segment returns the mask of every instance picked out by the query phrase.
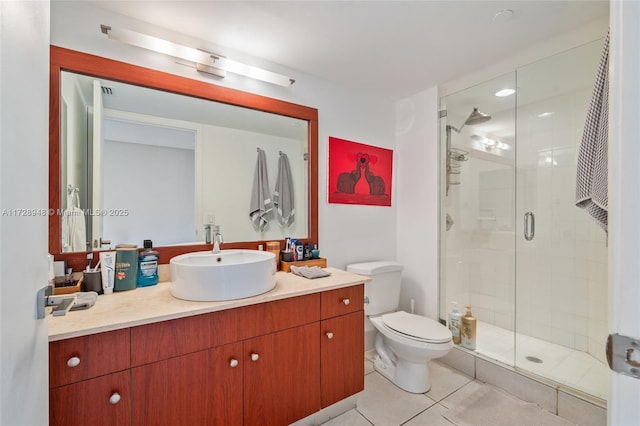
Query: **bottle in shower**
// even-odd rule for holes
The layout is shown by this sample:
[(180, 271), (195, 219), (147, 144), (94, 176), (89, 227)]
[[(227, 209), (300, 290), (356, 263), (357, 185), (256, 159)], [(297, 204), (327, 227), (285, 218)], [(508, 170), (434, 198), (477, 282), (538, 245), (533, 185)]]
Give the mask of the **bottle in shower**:
[(461, 318), (461, 343), (463, 347), (472, 350), (476, 350), (476, 336), (477, 322), (476, 318), (472, 314), (470, 305), (466, 305), (466, 311), (465, 315)]
[(458, 303), (454, 301), (452, 303), (453, 307), (451, 312), (449, 313), (448, 322), (448, 326), (452, 334), (452, 339), (454, 344), (461, 344), (461, 318), (462, 316), (458, 309)]
[(159, 283), (158, 268), (158, 264), (159, 256), (158, 252), (152, 249), (152, 240), (144, 240), (144, 250), (139, 255), (138, 270), (137, 283), (137, 287), (143, 287), (155, 285)]

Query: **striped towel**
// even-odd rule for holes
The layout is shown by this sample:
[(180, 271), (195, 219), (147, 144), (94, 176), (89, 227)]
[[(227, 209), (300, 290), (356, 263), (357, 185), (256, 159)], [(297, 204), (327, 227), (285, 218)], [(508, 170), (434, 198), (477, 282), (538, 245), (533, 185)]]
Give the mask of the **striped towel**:
[(608, 182), (607, 178), (608, 168), (608, 103), (609, 81), (608, 75), (609, 53), (609, 34), (607, 34), (604, 45), (584, 129), (578, 156), (576, 183), (576, 205), (585, 210), (591, 216), (593, 220), (607, 232), (608, 222)]
[(258, 149), (258, 155), (254, 177), (253, 186), (251, 196), (249, 216), (257, 230), (261, 232), (267, 228), (268, 224), (268, 214), (272, 209), (272, 203), (268, 180), (266, 164), (266, 156), (264, 150)]

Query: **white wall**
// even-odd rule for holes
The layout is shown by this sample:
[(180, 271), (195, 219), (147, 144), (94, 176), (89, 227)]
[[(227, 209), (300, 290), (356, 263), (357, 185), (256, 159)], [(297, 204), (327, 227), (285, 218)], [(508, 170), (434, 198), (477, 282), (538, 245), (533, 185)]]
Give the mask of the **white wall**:
[[(307, 235), (307, 192), (306, 179), (308, 162), (303, 158), (308, 146), (298, 140), (221, 127), (203, 125), (201, 141), (198, 152), (199, 170), (198, 177), (202, 194), (198, 197), (201, 201), (200, 216), (203, 224), (207, 222), (209, 214), (214, 217), (214, 223), (220, 226), (224, 239), (228, 241), (281, 240), (286, 236)], [(255, 227), (249, 216), (251, 194), (256, 166), (258, 146), (265, 151), (269, 190), (273, 197), (279, 165), (279, 152), (283, 152), (288, 157), (293, 179), (295, 211), (293, 224), (289, 227), (283, 229), (276, 220), (275, 209), (267, 215), (268, 227), (260, 233)], [(199, 232), (204, 226), (199, 226)]]
[[(29, 2), (25, 1), (7, 2), (2, 1), (0, 8), (0, 209), (41, 209), (45, 211), (48, 207), (48, 133), (49, 1)], [(36, 291), (47, 283), (47, 216), (40, 213), (33, 216), (8, 213), (0, 217), (0, 425), (46, 425), (48, 416), (48, 360), (47, 325), (45, 321), (36, 319)]]
[[(217, 84), (310, 106), (319, 109), (319, 246), (322, 256), (327, 258), (330, 266), (342, 268), (348, 263), (377, 259), (394, 259), (396, 255), (396, 207), (394, 199), (390, 207), (340, 205), (327, 203), (327, 151), (328, 137), (333, 136), (390, 149), (395, 149), (395, 118), (393, 102), (370, 94), (364, 94), (273, 64), (264, 63), (254, 58), (248, 58), (241, 54), (217, 48), (205, 42), (188, 38), (183, 35), (165, 31), (128, 17), (98, 10), (89, 2), (53, 2), (51, 13), (51, 42), (55, 45), (86, 52)], [(292, 87), (284, 88), (231, 75), (223, 80), (203, 76), (184, 66), (176, 64), (171, 58), (110, 40), (100, 33), (100, 24), (119, 26), (168, 38), (173, 41), (222, 52), (239, 60), (245, 60), (274, 71), (289, 74), (297, 81)], [(398, 186), (394, 182), (393, 193)]]
[[(196, 226), (193, 211), (195, 196), (194, 182), (195, 178), (195, 158), (194, 149), (187, 149), (105, 140), (102, 148), (103, 168), (102, 190), (104, 207), (109, 212), (103, 219), (103, 231), (100, 235), (116, 244), (135, 244), (142, 248), (144, 239), (151, 239), (155, 246), (195, 241)], [(159, 236), (158, 229), (164, 230)]]
[(397, 218), (397, 259), (404, 265), (401, 307), (409, 310), (411, 298), (415, 300), (415, 312), (437, 320), (438, 312), (438, 227), (439, 222), (438, 107), (438, 90), (434, 87), (398, 102), (396, 106), (397, 169), (397, 185), (396, 196), (398, 209)]

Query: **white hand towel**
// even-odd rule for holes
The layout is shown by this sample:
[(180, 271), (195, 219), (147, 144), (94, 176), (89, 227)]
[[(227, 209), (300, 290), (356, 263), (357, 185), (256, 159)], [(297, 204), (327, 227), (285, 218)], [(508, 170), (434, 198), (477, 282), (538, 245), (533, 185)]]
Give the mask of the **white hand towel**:
[(288, 227), (293, 223), (295, 211), (294, 204), (294, 199), (293, 182), (289, 163), (287, 155), (281, 152), (279, 160), (277, 179), (273, 199), (273, 203), (276, 210), (276, 216), (279, 223), (282, 227)]
[(254, 177), (253, 186), (251, 196), (249, 216), (257, 230), (261, 232), (267, 228), (268, 224), (267, 214), (272, 210), (272, 203), (269, 186), (266, 164), (266, 157), (263, 150), (258, 149), (258, 155)]
[(70, 209), (65, 210), (62, 222), (62, 235), (63, 243), (62, 252), (69, 252), (86, 251), (86, 228), (84, 212), (79, 208), (74, 206)]
[(608, 224), (608, 182), (607, 178), (608, 170), (608, 106), (609, 77), (608, 79), (609, 35), (607, 35), (603, 49), (599, 68), (597, 73), (595, 86), (592, 95), (579, 152), (578, 159), (576, 182), (576, 205), (586, 210), (593, 220), (607, 232)]

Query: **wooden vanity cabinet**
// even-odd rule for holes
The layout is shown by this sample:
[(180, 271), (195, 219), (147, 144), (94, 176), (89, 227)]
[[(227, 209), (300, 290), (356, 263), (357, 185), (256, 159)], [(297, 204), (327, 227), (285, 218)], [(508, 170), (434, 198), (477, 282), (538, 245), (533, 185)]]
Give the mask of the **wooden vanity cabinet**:
[[(286, 425), (310, 415), (327, 406), (362, 390), (364, 386), (364, 361), (363, 285), (350, 287), (138, 326), (126, 329), (50, 343), (50, 419), (52, 425), (94, 424), (99, 425)], [(82, 369), (69, 373), (64, 366), (72, 354), (90, 349), (92, 363), (81, 363)], [(94, 357), (107, 361), (108, 367), (99, 367), (92, 362)], [(120, 397), (116, 404), (108, 402), (114, 392)]]
[(98, 425), (130, 425), (130, 364), (129, 329), (125, 329), (51, 342), (49, 346), (49, 425), (81, 426), (87, 424)]
[(318, 338), (320, 327), (317, 321), (313, 323), (250, 339), (244, 342), (245, 361), (244, 366), (244, 425), (288, 425), (320, 410), (320, 342)]
[(363, 355), (364, 347), (364, 285), (360, 285), (322, 292), (321, 351), (321, 407), (325, 408), (364, 389), (364, 359)]
[(242, 349), (242, 343), (233, 343), (164, 360), (133, 368), (131, 373), (133, 394), (132, 403), (132, 417), (134, 425), (242, 425), (243, 419), (242, 381), (243, 372), (240, 360)]

